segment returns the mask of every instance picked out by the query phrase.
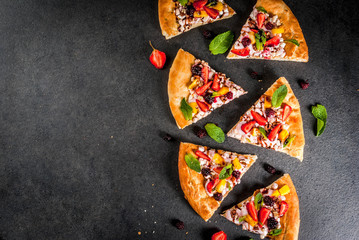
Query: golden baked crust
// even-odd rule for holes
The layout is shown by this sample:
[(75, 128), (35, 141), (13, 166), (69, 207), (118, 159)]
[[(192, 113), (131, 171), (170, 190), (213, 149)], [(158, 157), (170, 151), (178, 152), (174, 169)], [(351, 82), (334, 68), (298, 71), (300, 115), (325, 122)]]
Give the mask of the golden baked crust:
[[(181, 142), (179, 151), (178, 160), (178, 165), (180, 184), (186, 198), (194, 210), (206, 221), (208, 221), (220, 205), (220, 202), (216, 201), (213, 197), (208, 196), (204, 187), (204, 179), (201, 173), (198, 173), (188, 167), (185, 161), (185, 154), (195, 152), (200, 147), (194, 144)], [(252, 155), (242, 155), (250, 159), (250, 163), (248, 165), (248, 170), (253, 163), (254, 163), (258, 156)], [(230, 191), (229, 191), (223, 196), (223, 200), (227, 196)], [(221, 149), (217, 151), (221, 154)]]
[[(286, 200), (289, 206), (288, 210), (284, 216), (280, 218), (280, 222), (282, 227), (282, 234), (274, 237), (271, 239), (278, 240), (297, 240), (298, 238), (300, 222), (299, 199), (294, 185), (288, 173), (283, 176), (273, 183), (266, 188), (270, 188), (274, 183), (277, 183), (279, 188), (287, 184), (291, 192), (285, 196)], [(256, 190), (253, 195), (249, 197), (236, 205), (243, 206), (243, 203), (250, 200), (252, 196), (255, 196), (260, 190)], [(224, 213), (221, 215), (225, 217)]]
[[(284, 33), (282, 35), (283, 39), (295, 39), (299, 42), (300, 46), (299, 47), (291, 43), (287, 43), (285, 47), (286, 56), (283, 58), (277, 56), (270, 59), (276, 60), (287, 61), (308, 62), (308, 47), (305, 40), (302, 30), (297, 19), (292, 12), (288, 6), (281, 0), (258, 0), (255, 6), (258, 7), (260, 6), (265, 8), (269, 14), (273, 15), (277, 15), (281, 22), (284, 29)], [(227, 58), (232, 59), (263, 59), (265, 58), (255, 57), (243, 58), (229, 51)], [(232, 46), (232, 50), (234, 46)]]
[[(305, 141), (303, 127), (302, 119), (301, 115), (299, 102), (295, 96), (293, 91), (290, 86), (287, 80), (283, 77), (281, 77), (262, 95), (268, 96), (272, 96), (275, 91), (281, 86), (285, 84), (287, 86), (288, 92), (283, 102), (289, 104), (292, 108), (292, 112), (286, 122), (289, 126), (290, 134), (296, 135), (295, 140), (289, 145), (283, 149), (278, 151), (286, 153), (291, 156), (297, 158), (301, 161), (303, 160), (303, 156)], [(235, 138), (234, 130), (238, 124), (242, 121), (243, 115), (239, 121), (227, 134), (229, 136)], [(261, 97), (256, 101), (255, 105), (260, 101)], [(257, 144), (248, 143), (250, 144), (258, 146)]]
[[(172, 0), (158, 0), (158, 14), (160, 25), (162, 31), (163, 37), (164, 35), (166, 39), (169, 39), (178, 35), (182, 33), (177, 30), (179, 25), (176, 20), (176, 16), (174, 12), (175, 8), (175, 2)], [(210, 21), (213, 22), (229, 18), (236, 14), (234, 10), (227, 4), (229, 14), (226, 16), (219, 19), (214, 20)], [(199, 23), (197, 24), (193, 24), (190, 29), (183, 31), (185, 32), (193, 29), (200, 26), (207, 24), (208, 23)]]

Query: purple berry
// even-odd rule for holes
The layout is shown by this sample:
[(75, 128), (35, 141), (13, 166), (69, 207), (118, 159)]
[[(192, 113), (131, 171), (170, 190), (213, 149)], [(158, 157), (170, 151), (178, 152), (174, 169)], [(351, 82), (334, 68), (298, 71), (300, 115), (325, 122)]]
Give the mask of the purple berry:
[(309, 83), (308, 80), (299, 80), (299, 83), (302, 89), (304, 90), (308, 88), (309, 87)]

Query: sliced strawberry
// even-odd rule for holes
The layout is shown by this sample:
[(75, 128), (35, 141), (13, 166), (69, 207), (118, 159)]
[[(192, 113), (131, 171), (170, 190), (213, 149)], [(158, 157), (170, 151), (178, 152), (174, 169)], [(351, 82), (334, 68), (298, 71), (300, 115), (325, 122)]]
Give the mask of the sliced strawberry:
[(270, 141), (273, 141), (278, 133), (281, 127), (281, 124), (279, 124), (275, 126), (270, 132), (267, 137)]
[(212, 235), (211, 240), (227, 240), (227, 236), (223, 231), (219, 231), (221, 232), (218, 232)]
[(216, 19), (218, 17), (219, 13), (219, 11), (213, 8), (209, 8), (205, 6), (203, 7), (206, 12), (212, 19)]
[(250, 51), (250, 50), (247, 46), (246, 48), (240, 49), (235, 49), (231, 50), (231, 52), (237, 55), (241, 56), (245, 56), (249, 55)]
[(217, 176), (217, 178), (211, 181), (207, 184), (207, 191), (210, 193), (212, 193), (213, 188), (215, 188), (220, 181), (220, 180)]
[(256, 112), (252, 110), (251, 113), (251, 114), (256, 122), (260, 125), (262, 126), (266, 125), (267, 121), (265, 118)]
[(204, 153), (198, 150), (194, 153), (199, 157), (210, 161), (211, 159)]
[(279, 215), (282, 216), (286, 213), (289, 207), (289, 205), (284, 201), (282, 201), (280, 206)]
[(259, 212), (259, 221), (261, 225), (264, 225), (266, 222), (268, 218), (271, 211), (268, 209), (264, 207), (262, 207)]
[(220, 173), (222, 171), (223, 167), (217, 167), (213, 169), (215, 172)]
[(257, 29), (253, 29), (251, 28), (250, 30), (255, 33), (258, 33), (258, 30)]
[(265, 46), (275, 46), (279, 44), (280, 42), (280, 37), (277, 35), (275, 36), (267, 41), (266, 40)]
[(150, 59), (149, 57), (151, 63), (158, 69), (162, 69), (166, 61), (166, 57), (165, 53), (156, 49), (152, 46), (151, 41), (150, 44), (153, 49), (152, 54), (151, 52)]
[(250, 132), (256, 122), (256, 121), (253, 120), (249, 122), (244, 124), (241, 126), (241, 130), (246, 133), (246, 134)]
[(263, 13), (258, 13), (257, 18), (257, 24), (259, 29), (261, 29), (263, 26), (263, 24), (265, 20), (265, 14)]
[(205, 84), (207, 84), (209, 76), (209, 68), (206, 66), (202, 68), (201, 72), (201, 76), (203, 79)]
[(213, 83), (211, 88), (215, 91), (219, 91), (220, 89), (220, 82), (218, 76), (218, 74), (215, 74), (214, 77)]
[(201, 110), (201, 111), (206, 112), (209, 110), (209, 106), (204, 102), (202, 102), (198, 100), (196, 100), (197, 105), (198, 105)]
[(249, 214), (252, 218), (253, 220), (257, 222), (258, 220), (257, 214), (257, 210), (256, 209), (253, 201), (252, 201), (248, 203), (247, 203), (246, 207)]
[(199, 88), (195, 90), (198, 95), (203, 95), (210, 87), (212, 83), (212, 81), (209, 82), (201, 87), (199, 87)]
[(193, 1), (193, 6), (197, 11), (202, 10), (205, 5), (207, 4), (208, 0), (198, 0), (194, 2)]
[(289, 117), (292, 111), (291, 105), (290, 107), (288, 104), (284, 104), (283, 108), (283, 112), (282, 119), (284, 121)]

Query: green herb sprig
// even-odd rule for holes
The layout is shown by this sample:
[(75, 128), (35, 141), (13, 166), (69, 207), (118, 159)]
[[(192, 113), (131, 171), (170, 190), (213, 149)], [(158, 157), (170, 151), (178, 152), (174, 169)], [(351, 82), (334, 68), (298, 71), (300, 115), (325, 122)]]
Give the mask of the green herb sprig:
[(231, 45), (233, 41), (234, 37), (234, 35), (232, 31), (229, 31), (225, 32), (216, 36), (211, 42), (209, 46), (209, 49), (213, 55), (216, 55), (225, 53)]

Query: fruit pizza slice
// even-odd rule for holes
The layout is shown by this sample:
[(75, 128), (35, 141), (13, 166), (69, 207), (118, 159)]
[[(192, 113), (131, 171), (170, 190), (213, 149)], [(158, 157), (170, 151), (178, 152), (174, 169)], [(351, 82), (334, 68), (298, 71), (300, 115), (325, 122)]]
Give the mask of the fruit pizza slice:
[(240, 36), (233, 46), (227, 58), (232, 59), (254, 58), (255, 59), (268, 59), (290, 61), (308, 62), (308, 48), (298, 21), (287, 5), (281, 0), (258, 0), (251, 13), (247, 21), (243, 27)]
[(158, 0), (158, 12), (160, 25), (162, 30), (162, 34), (168, 39), (190, 30), (197, 27), (213, 22), (223, 19), (229, 18), (235, 14), (235, 11), (230, 7), (222, 0)]
[(260, 234), (261, 239), (266, 237), (271, 239), (280, 240), (297, 240), (299, 231), (300, 219), (299, 206), (299, 202), (296, 190), (289, 175), (286, 174), (269, 186), (255, 191), (253, 195), (240, 203), (225, 211), (222, 215), (224, 217), (237, 225), (242, 225), (242, 229), (258, 234)]
[(173, 115), (179, 128), (183, 128), (207, 116), (214, 110), (246, 93), (242, 88), (234, 83), (222, 73), (216, 71), (209, 66), (207, 62), (196, 58), (191, 54), (181, 49), (178, 52), (170, 70), (168, 85), (169, 104)]
[(286, 153), (293, 157), (295, 157), (302, 161), (305, 142), (303, 128), (302, 120), (299, 103), (286, 79), (282, 76), (270, 87), (248, 111), (241, 117), (239, 121), (227, 134), (229, 136), (237, 139), (244, 143), (248, 143)]
[(196, 145), (189, 143), (181, 143), (180, 145), (178, 161), (179, 177), (182, 189), (186, 198), (194, 210), (206, 221), (212, 216), (222, 201), (234, 187), (235, 185), (239, 184), (242, 177), (257, 159), (257, 156), (253, 155), (243, 155), (236, 153), (219, 150), (211, 149), (207, 147)]

